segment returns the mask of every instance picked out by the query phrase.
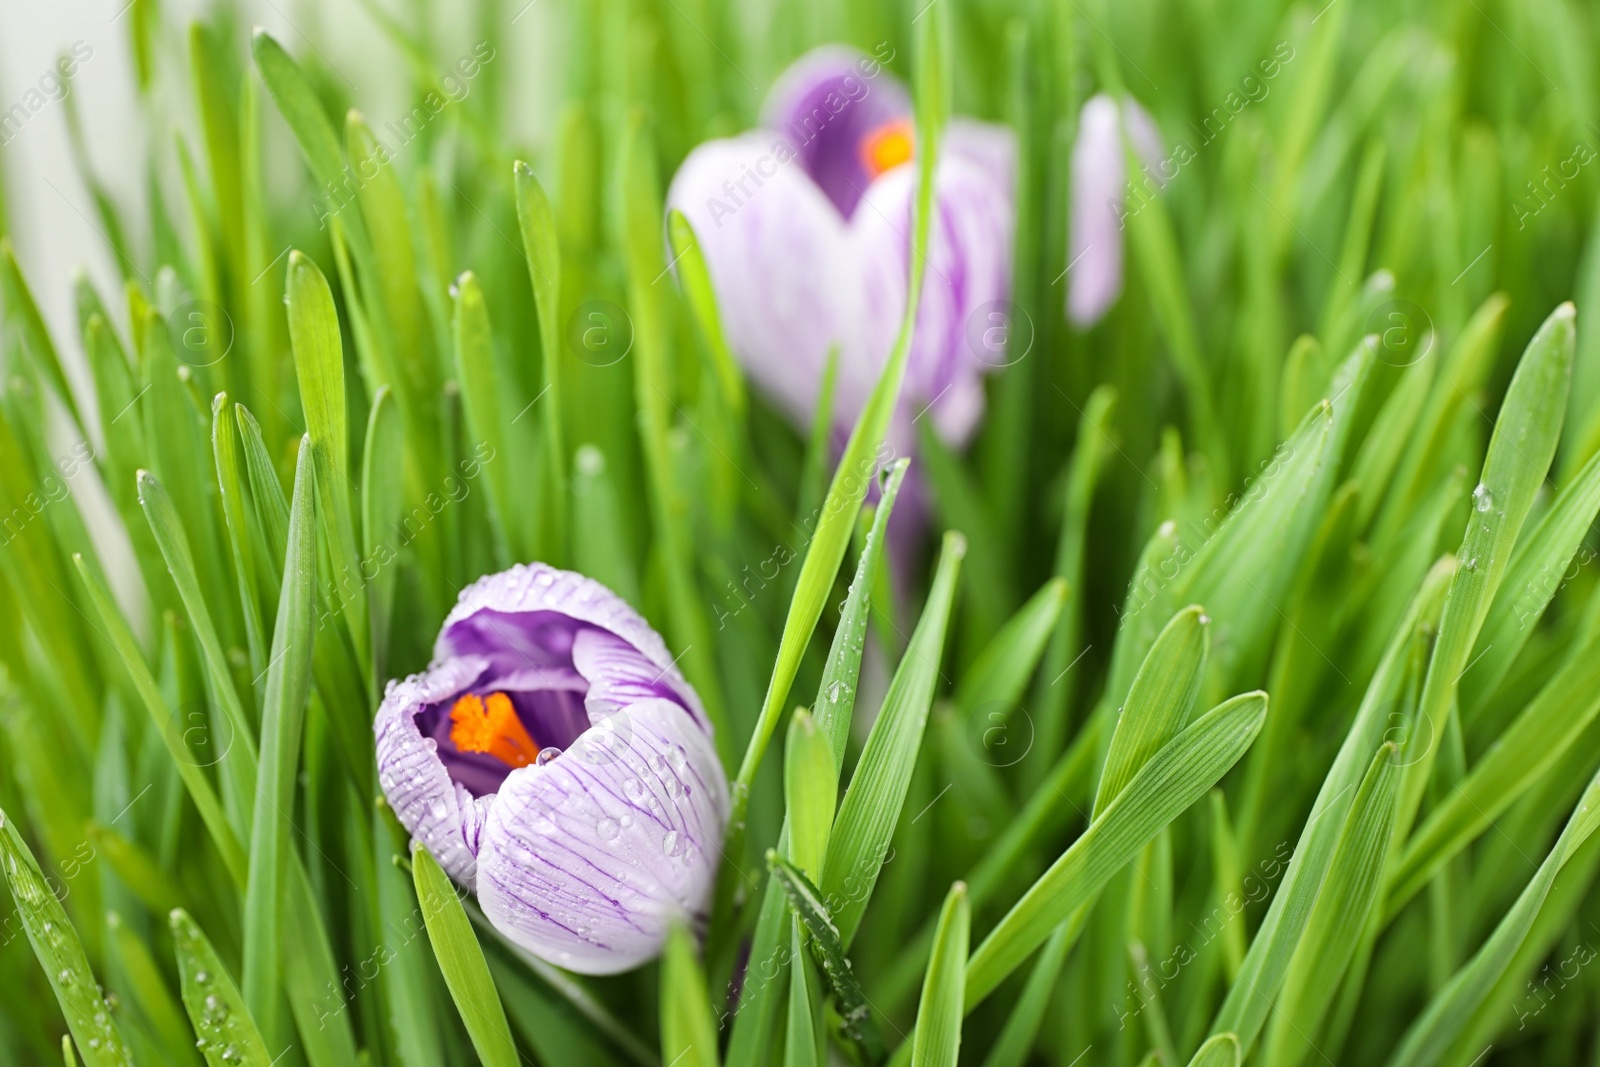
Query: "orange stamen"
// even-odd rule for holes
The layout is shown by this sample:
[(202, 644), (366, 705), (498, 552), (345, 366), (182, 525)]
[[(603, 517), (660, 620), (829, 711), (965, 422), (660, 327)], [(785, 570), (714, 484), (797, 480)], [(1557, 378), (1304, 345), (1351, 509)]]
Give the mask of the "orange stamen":
[(514, 768), (526, 766), (535, 762), (540, 750), (521, 722), (509, 697), (504, 692), (492, 692), (485, 699), (473, 694), (462, 695), (453, 705), (450, 714), (452, 725), (449, 737), (459, 750), (465, 752), (485, 752)]
[(861, 159), (870, 176), (874, 178), (914, 157), (915, 143), (915, 132), (911, 120), (904, 118), (897, 118), (883, 124), (867, 134), (861, 143)]

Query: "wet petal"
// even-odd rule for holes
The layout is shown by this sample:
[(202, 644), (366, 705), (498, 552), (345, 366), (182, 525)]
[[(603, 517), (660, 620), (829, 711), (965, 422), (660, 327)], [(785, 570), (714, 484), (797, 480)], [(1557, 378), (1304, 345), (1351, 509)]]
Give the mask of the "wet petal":
[(550, 763), (522, 768), (509, 775), (489, 816), (479, 853), (477, 891), (486, 916), (510, 939), (540, 957), (580, 973), (607, 974), (635, 967), (658, 953), (671, 923), (686, 920), (700, 926), (717, 867), (729, 805), (726, 784), (710, 737), (676, 702), (657, 699), (630, 704)]
[(561, 678), (560, 668), (573, 669), (573, 639), (586, 624), (612, 633), (633, 646), (658, 669), (698, 719), (705, 721), (703, 708), (677, 668), (662, 639), (628, 603), (594, 579), (539, 563), (519, 564), (506, 571), (484, 577), (462, 591), (435, 644), (435, 663), (464, 655), (482, 656), (489, 661), (489, 672), (498, 678), (527, 676), (525, 672), (541, 672), (553, 682)]
[(401, 824), (426, 847), (449, 875), (462, 885), (473, 887), (484, 815), (492, 796), (476, 798), (456, 783), (438, 754), (436, 740), (422, 735), (415, 718), (425, 706), (450, 699), (473, 684), (488, 666), (483, 657), (458, 657), (408, 679), (390, 683), (375, 720), (376, 757), (380, 783), (389, 804)]

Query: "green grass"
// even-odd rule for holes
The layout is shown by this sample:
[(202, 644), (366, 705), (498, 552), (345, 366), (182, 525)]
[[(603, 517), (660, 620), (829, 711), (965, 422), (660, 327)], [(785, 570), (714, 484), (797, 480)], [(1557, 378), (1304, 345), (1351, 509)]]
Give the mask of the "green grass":
[[(326, 57), (352, 49), (404, 71), (406, 107), (423, 106), (461, 59), (434, 29), (446, 5), (361, 0), (361, 40), (274, 39), (224, 2), (188, 26), (151, 0), (119, 19), (155, 161), (147, 173), (92, 173), (75, 92), (63, 108), (78, 173), (51, 177), (91, 199), (119, 285), (74, 284), (71, 323), (47, 323), (0, 187), (0, 1008), (0, 1063), (327, 1065), (964, 1063), (989, 1067), (1600, 1064), (1600, 795), (1600, 328), (1599, 15), (1572, 1), (1009, 0), (561, 3), (552, 39), (527, 33), (514, 0), (450, 9), (477, 60), (470, 88), (397, 145), (383, 102), (354, 97)], [(614, 978), (569, 975), (509, 945), (404, 833), (377, 794), (371, 720), (386, 681), (422, 668), (456, 591), (480, 575), (532, 558), (591, 573), (635, 605), (662, 635), (714, 721), (735, 811), (706, 929), (674, 929), (659, 960)], [(754, 126), (765, 90), (793, 58), (829, 40), (877, 52), (916, 100), (919, 186), (907, 232), (913, 281), (925, 267), (933, 161), (951, 114), (1011, 124), (1020, 138), (1014, 304), (1033, 329), (1027, 356), (987, 378), (987, 416), (971, 447), (954, 451), (921, 425), (915, 453), (877, 474), (910, 353), (914, 307), (842, 452), (830, 433), (836, 356), (814, 425), (791, 426), (739, 367), (698, 234), (662, 204), (665, 184), (695, 144)], [(1071, 151), (1080, 107), (1095, 92), (1131, 93), (1154, 115), (1176, 169), (1161, 191), (1137, 174), (1121, 300), (1088, 331), (1064, 320)], [(526, 143), (512, 69), (558, 69), (548, 140)], [(914, 543), (889, 516), (926, 498), (928, 527)]]

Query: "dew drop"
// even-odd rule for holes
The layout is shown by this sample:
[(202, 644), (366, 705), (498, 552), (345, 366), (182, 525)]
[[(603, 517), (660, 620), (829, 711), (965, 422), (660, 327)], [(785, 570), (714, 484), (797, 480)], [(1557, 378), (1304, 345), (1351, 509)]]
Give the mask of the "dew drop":
[(620, 827), (624, 829), (631, 827), (634, 822), (634, 817), (630, 814), (625, 813), (620, 816), (619, 823)]
[(667, 833), (663, 839), (662, 845), (663, 853), (670, 857), (676, 857), (682, 854), (684, 850), (683, 834), (675, 830)]
[(615, 840), (621, 831), (618, 821), (608, 817), (603, 817), (597, 824), (596, 830), (601, 839), (607, 841)]
[(204, 970), (199, 970), (195, 976), (195, 981), (201, 985), (207, 985), (210, 981), (210, 976), (208, 971)]
[(640, 803), (646, 798), (647, 791), (642, 781), (637, 778), (628, 778), (624, 784), (624, 793), (631, 802)]
[(562, 749), (554, 746), (550, 746), (541, 749), (536, 758), (536, 764), (542, 766), (549, 763), (562, 754)]
[(1473, 491), (1472, 498), (1475, 511), (1479, 513), (1487, 513), (1494, 505), (1492, 493), (1484, 483), (1479, 483)]

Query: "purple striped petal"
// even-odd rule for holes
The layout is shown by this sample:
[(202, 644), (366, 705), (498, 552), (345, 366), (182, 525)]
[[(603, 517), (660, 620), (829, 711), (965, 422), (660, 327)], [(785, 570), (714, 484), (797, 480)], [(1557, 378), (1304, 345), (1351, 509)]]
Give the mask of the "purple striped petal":
[[(754, 132), (696, 147), (677, 173), (668, 192), (668, 205), (683, 212), (695, 227), (718, 297), (730, 346), (753, 381), (799, 425), (809, 424), (829, 349), (837, 343), (841, 356), (834, 424), (848, 430), (864, 406), (897, 335), (905, 304), (915, 167), (897, 167), (873, 181), (848, 222), (784, 152), (787, 142)], [(916, 331), (892, 442), (902, 454), (914, 443), (914, 421), (925, 410), (943, 439), (957, 446), (969, 439), (984, 410), (980, 374), (994, 367), (967, 334), (989, 307), (1009, 300), (1014, 214), (1015, 138), (1008, 129), (964, 120), (952, 124), (951, 143), (935, 174), (936, 211)]]
[[(728, 814), (727, 786), (703, 708), (656, 633), (622, 600), (590, 578), (535, 563), (483, 578), (463, 592), (436, 640), (436, 662), (426, 671), (388, 686), (374, 723), (380, 783), (399, 820), (457, 882), (478, 892), (486, 913), (509, 937), (548, 960), (594, 974), (631, 968), (656, 953), (673, 919), (702, 916)], [(469, 693), (498, 711), (490, 740), (462, 733), (462, 745), (504, 752), (506, 757), (458, 748), (452, 708)], [(518, 728), (528, 736), (511, 748), (500, 747)], [(541, 750), (530, 764), (529, 739)]]
[(826, 45), (807, 53), (789, 67), (771, 90), (763, 110), (763, 125), (783, 135), (797, 152), (801, 168), (846, 218), (851, 216), (873, 178), (862, 158), (862, 142), (874, 131), (891, 121), (912, 115), (910, 98), (903, 86), (868, 55), (843, 45)]
[(706, 903), (716, 872), (729, 805), (726, 783), (711, 740), (676, 703), (657, 699), (636, 702), (616, 713), (617, 726), (605, 735), (592, 731), (550, 764), (522, 768), (509, 775), (489, 816), (479, 860), (478, 895), (486, 916), (511, 940), (546, 960), (580, 973), (609, 974), (632, 968), (657, 954), (671, 924), (685, 920), (703, 929)]
[(1151, 117), (1133, 99), (1126, 100), (1120, 109), (1113, 98), (1102, 93), (1084, 103), (1071, 161), (1072, 190), (1067, 314), (1075, 324), (1086, 327), (1098, 321), (1118, 298), (1122, 288), (1124, 208), (1126, 181), (1126, 158), (1122, 141), (1123, 122), (1137, 154), (1153, 167), (1162, 155), (1161, 137)]

